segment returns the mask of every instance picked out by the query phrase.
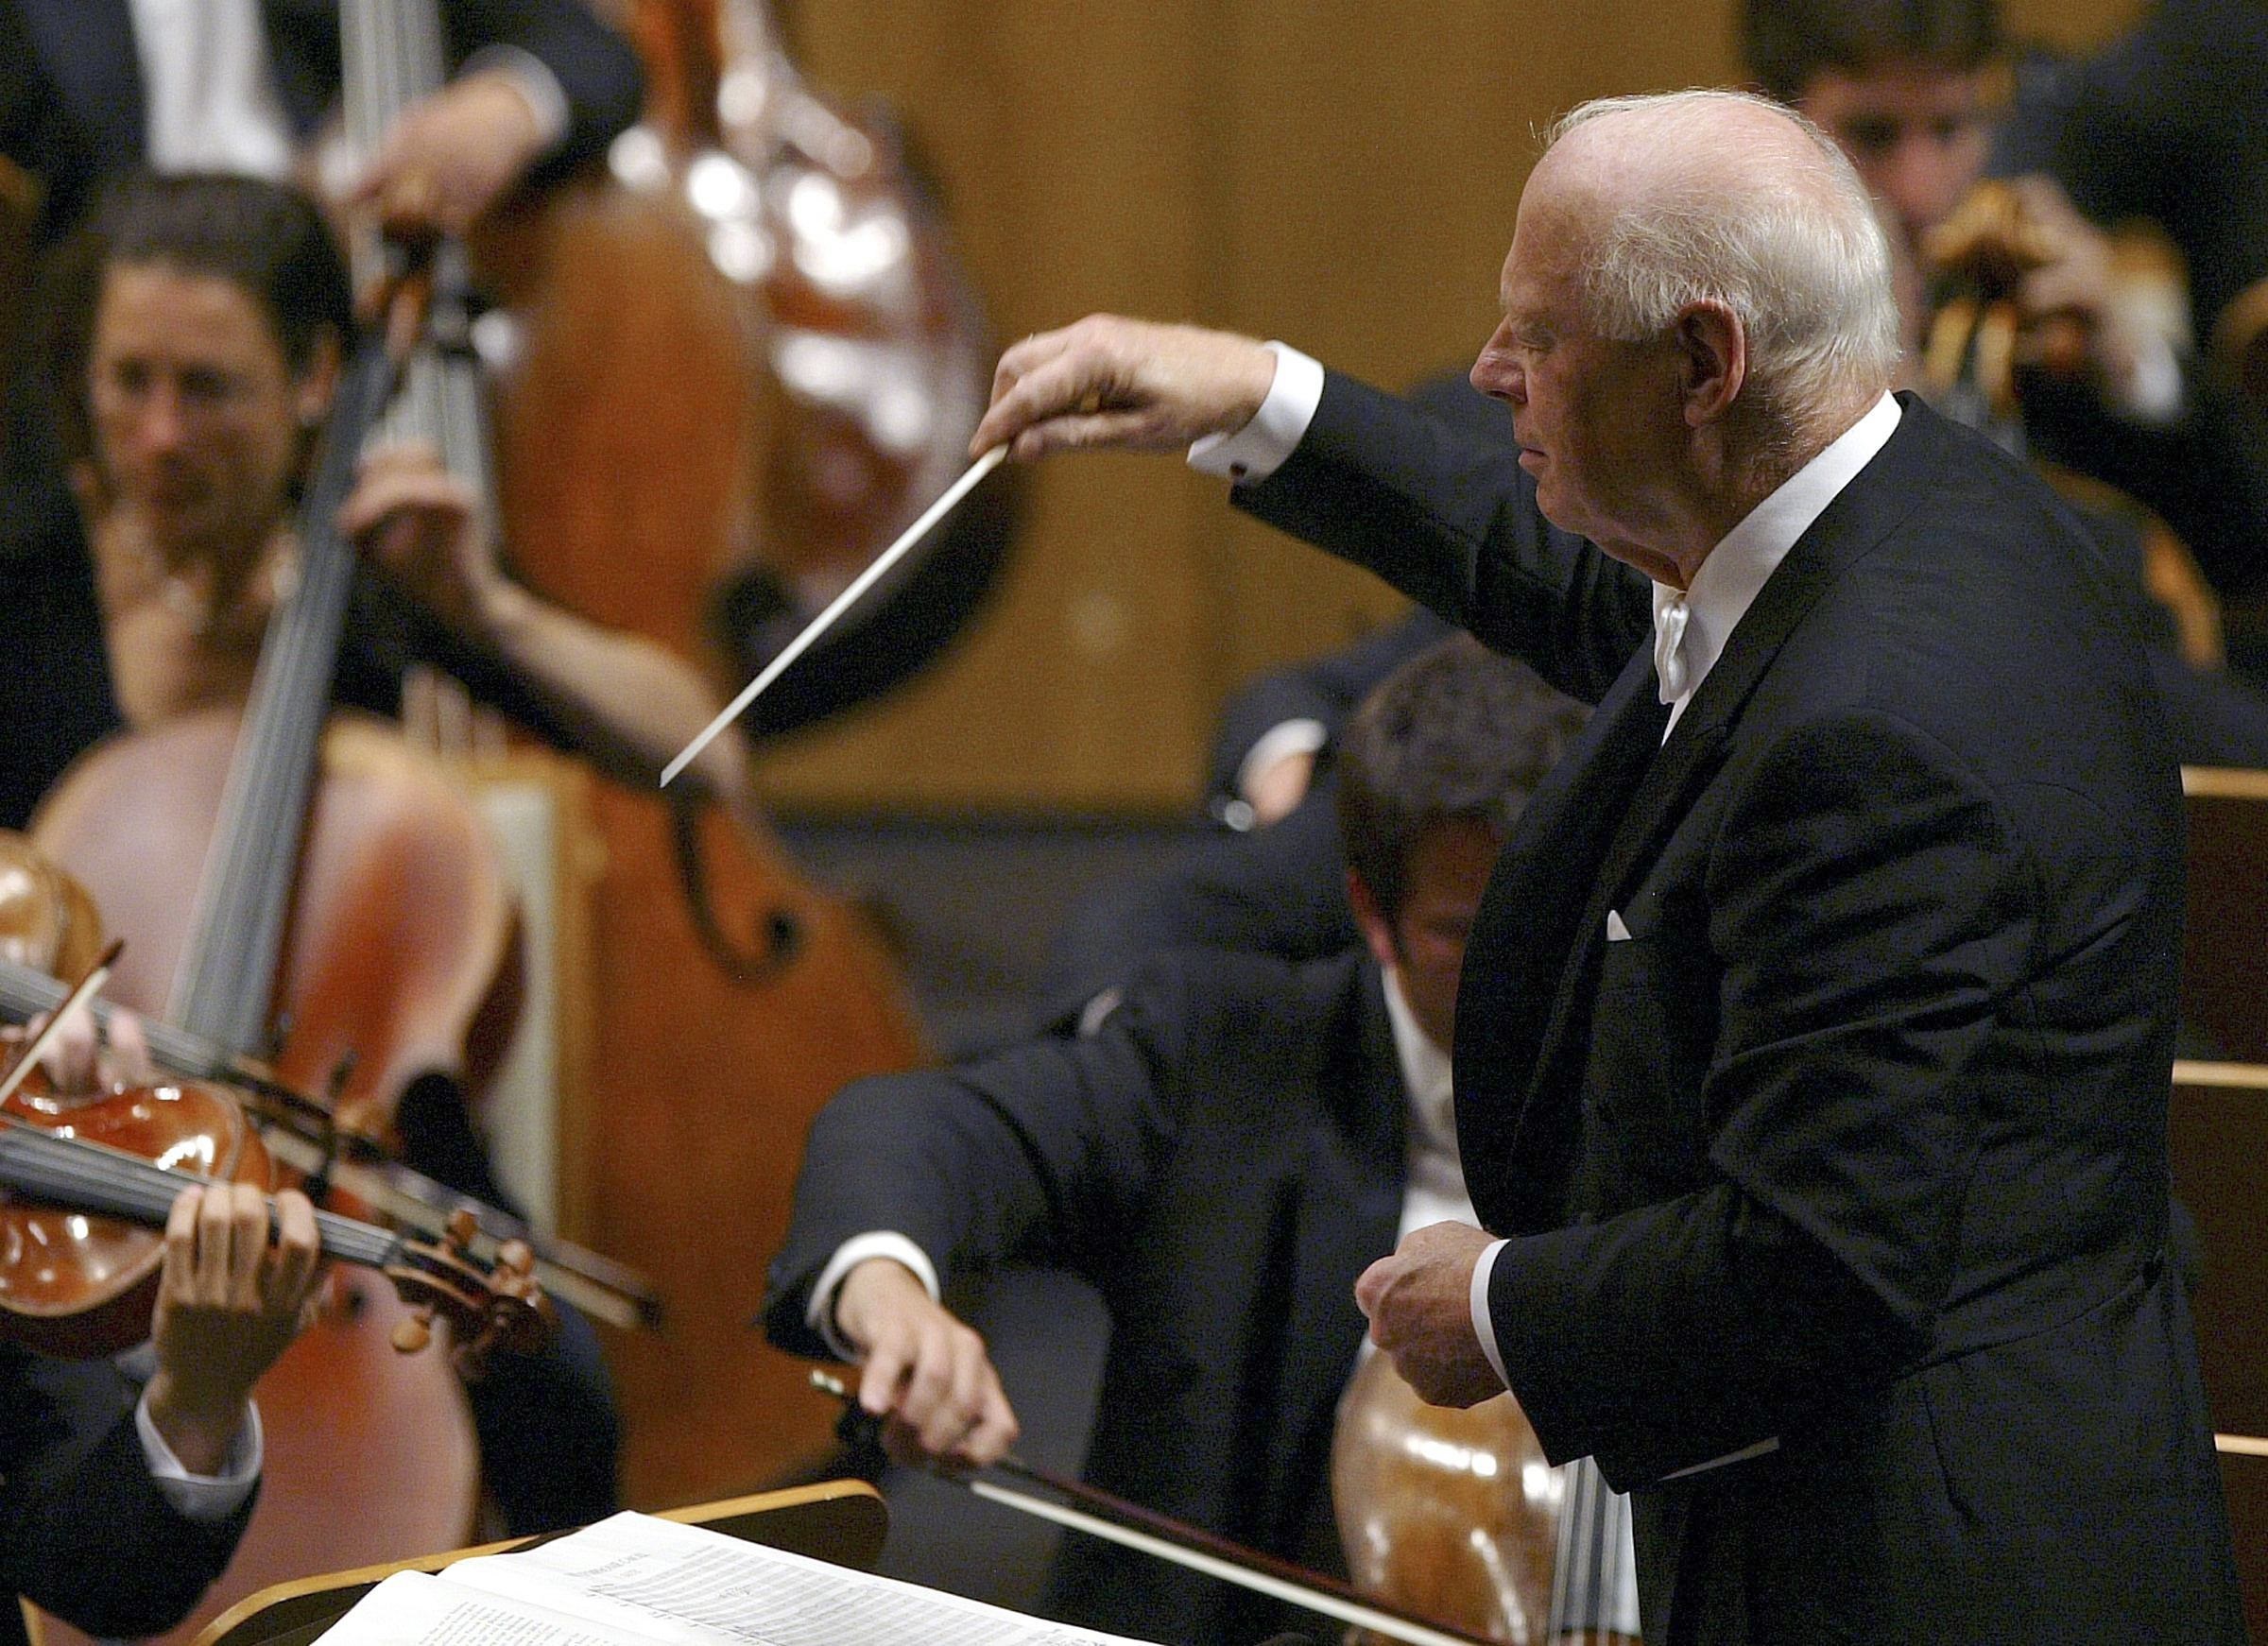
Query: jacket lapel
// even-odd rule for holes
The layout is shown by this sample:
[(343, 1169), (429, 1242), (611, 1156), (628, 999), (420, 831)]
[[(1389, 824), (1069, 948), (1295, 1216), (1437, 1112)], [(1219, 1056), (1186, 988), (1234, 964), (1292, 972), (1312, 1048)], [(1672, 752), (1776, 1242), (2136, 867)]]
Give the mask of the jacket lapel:
[(1572, 957), (1583, 953), (1580, 928), (1597, 875), (1632, 793), (1655, 758), (1667, 711), (1658, 700), (1651, 657), (1641, 648), (1611, 687), (1575, 746), (1536, 790), (1494, 870), (1469, 942), (1461, 977), (1453, 1054), (1458, 1133), (1469, 1192), (1483, 1225), (1499, 1233), (1520, 1232), (1523, 1217), (1564, 1163), (1550, 1151), (1516, 1150), (1512, 1145)]
[[(1580, 1115), (1580, 1075), (1607, 913), (1618, 906), (1720, 767), (1739, 716), (1790, 635), (1840, 573), (1872, 548), (1915, 507), (1945, 440), (1944, 424), (1913, 396), (1901, 394), (1902, 418), (1890, 441), (1813, 523), (1764, 584), (1669, 737), (1657, 750), (1642, 745), (1639, 730), (1656, 686), (1651, 656), (1637, 653), (1593, 719), (1612, 722), (1561, 763), (1594, 767), (1572, 778), (1564, 804), (1540, 816), (1533, 803), (1495, 876), (1467, 958), (1459, 1002), (1458, 1116), (1469, 1185), (1485, 1225), (1503, 1234), (1557, 1225)], [(1508, 953), (1494, 928), (1525, 925), (1532, 941)], [(1549, 932), (1537, 930), (1528, 910), (1548, 913)], [(1658, 741), (1664, 711), (1649, 720)]]

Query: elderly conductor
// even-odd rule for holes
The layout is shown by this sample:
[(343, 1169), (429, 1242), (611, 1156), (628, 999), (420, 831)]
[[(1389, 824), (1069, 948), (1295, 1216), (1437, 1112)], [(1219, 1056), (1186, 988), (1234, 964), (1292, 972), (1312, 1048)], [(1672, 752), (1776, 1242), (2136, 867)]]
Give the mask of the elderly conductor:
[(1370, 568), (1600, 710), (1526, 811), (1495, 870), (1463, 968), (1455, 1046), (1459, 1143), (1483, 1232), (1420, 1228), (1358, 1286), (1376, 1340), (1430, 1398), (1464, 1404), (1509, 1383), (1555, 1459), (1589, 1453), (1636, 1500), (1643, 1624), (1655, 1642), (2242, 1640), (2243, 1627), (2188, 1312), (2167, 1255), (2166, 1121), (2182, 887), (2178, 783), (2146, 676), (2093, 554), (2051, 494), (1995, 452), (1888, 387), (1898, 343), (1885, 251), (1864, 191), (1828, 141), (1775, 106), (1726, 93), (1590, 104), (1561, 123), (1524, 193), (1501, 282), (1504, 316), (1471, 376), (1511, 409), (1518, 467), (1292, 351), (1216, 334), (1096, 317), (1010, 350), (977, 439), (1031, 457), (1058, 449), (1195, 444), (1191, 460), (1231, 475), (1239, 506)]

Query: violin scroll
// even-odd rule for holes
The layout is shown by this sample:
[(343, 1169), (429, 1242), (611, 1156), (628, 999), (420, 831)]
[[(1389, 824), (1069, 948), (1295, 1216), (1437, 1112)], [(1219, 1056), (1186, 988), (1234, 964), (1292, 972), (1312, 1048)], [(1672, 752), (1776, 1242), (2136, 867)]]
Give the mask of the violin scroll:
[(494, 1353), (526, 1354), (541, 1347), (557, 1329), (556, 1312), (533, 1277), (534, 1254), (527, 1243), (516, 1239), (503, 1243), (492, 1264), (484, 1265), (471, 1252), (479, 1228), (472, 1213), (462, 1209), (451, 1215), (446, 1231), (435, 1242), (403, 1240), (395, 1256), (380, 1270), (412, 1310), (391, 1333), (392, 1346), (402, 1353), (420, 1353), (431, 1344), (436, 1317), (447, 1320), (458, 1343), (452, 1356), (457, 1370), (470, 1380), (479, 1376)]

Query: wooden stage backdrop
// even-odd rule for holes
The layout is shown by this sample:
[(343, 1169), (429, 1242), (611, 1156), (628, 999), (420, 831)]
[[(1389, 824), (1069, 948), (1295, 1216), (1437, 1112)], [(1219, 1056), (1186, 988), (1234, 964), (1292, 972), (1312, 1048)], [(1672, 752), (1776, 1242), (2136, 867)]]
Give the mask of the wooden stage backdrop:
[[(804, 0), (782, 9), (804, 72), (829, 93), (888, 97), (921, 139), (946, 182), (960, 244), (1005, 339), (1102, 309), (1205, 320), (1286, 340), (1387, 385), (1469, 359), (1494, 321), (1496, 275), (1538, 125), (1585, 96), (1725, 81), (1734, 74), (1731, 0), (1568, 0), (1551, 7), (1467, 0)], [(821, 806), (1178, 809), (1192, 797), (1204, 739), (1224, 691), (1253, 671), (1334, 645), (1398, 609), (1383, 588), (1231, 515), (1211, 483), (1164, 459), (1060, 459), (1040, 472), (1022, 551), (991, 611), (958, 651), (906, 694), (806, 738), (765, 763), (766, 788), (785, 803)], [(2105, 39), (2139, 12), (2139, 0), (2006, 0), (2015, 32), (2078, 50)]]

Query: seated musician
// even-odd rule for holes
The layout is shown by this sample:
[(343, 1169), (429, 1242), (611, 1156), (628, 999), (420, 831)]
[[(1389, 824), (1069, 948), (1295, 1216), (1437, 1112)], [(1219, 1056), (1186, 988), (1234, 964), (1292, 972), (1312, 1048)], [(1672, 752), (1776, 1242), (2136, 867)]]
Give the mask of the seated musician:
[[(899, 1451), (986, 1462), (1010, 1446), (1018, 1425), (982, 1341), (939, 1305), (940, 1285), (1013, 1257), (1054, 1262), (1082, 1273), (1102, 1291), (1114, 1323), (1087, 1471), (1096, 1484), (1271, 1552), (1342, 1570), (1325, 1476), (1333, 1407), (1355, 1365), (1365, 1325), (1351, 1299), (1352, 1280), (1407, 1227), (1471, 1215), (1455, 1157), (1447, 1054), (1465, 935), (1506, 827), (1580, 725), (1581, 712), (1516, 664), (1458, 637), (1411, 661), (1357, 716), (1339, 759), (1348, 889), (1366, 946), (1301, 966), (1258, 952), (1184, 952), (1156, 959), (1091, 1035), (1041, 1038), (960, 1068), (871, 1078), (845, 1089), (814, 1123), (786, 1246), (771, 1267), (765, 1326), (782, 1347), (865, 1362), (861, 1398)], [(1072, 1537), (1057, 1563), (1048, 1604), (1073, 1621), (1159, 1640), (1253, 1640), (1273, 1625), (1255, 1601), (1116, 1547)]]
[[(2084, 354), (2074, 369), (2045, 370), (2019, 360), (2021, 415), (2014, 425), (1990, 431), (2006, 443), (2122, 489), (2165, 519), (2216, 579), (2251, 580), (2268, 533), (2268, 466), (2237, 404), (2169, 342), (2166, 324), (2116, 280), (2111, 244), (2047, 176), (2012, 180), (2051, 259), (2026, 276), (2017, 297), (2027, 321), (2059, 315), (2076, 319)], [(1899, 299), (1910, 345), (1920, 338), (1928, 298), (1920, 266), (1928, 235), (1949, 219), (1986, 171), (1994, 141), (1994, 86), (2006, 58), (1998, 0), (1918, 0), (1890, 7), (1866, 0), (1744, 0), (1740, 43), (1749, 73), (1764, 91), (1813, 117), (1843, 148), (1876, 198), (1900, 268)]]
[[(106, 178), (143, 163), (160, 171), (215, 170), (283, 180), (302, 163), (303, 146), (331, 111), (340, 86), (340, 8), (330, 4), (84, 5), (78, 0), (0, 0), (0, 171), (11, 163), (35, 184), (39, 216), (28, 227), (33, 249), (53, 245), (84, 216)], [(438, 94), (411, 108), (361, 177), (343, 180), (400, 230), (461, 230), (512, 197), (524, 183), (543, 183), (593, 160), (636, 118), (643, 87), (635, 54), (578, 0), (435, 0), (451, 79)], [(93, 640), (95, 598), (34, 372), (4, 351), (24, 334), (1, 312), (0, 560), (10, 594), (0, 606), (0, 641), (13, 656), (56, 629)], [(108, 729), (111, 702), (91, 663), (80, 662), (67, 691), (18, 673), (0, 684), (0, 721), (14, 736), (0, 764), (0, 828), (16, 828), (75, 753)]]
[[(0, 1595), (19, 1595), (96, 1636), (157, 1633), (180, 1620), (226, 1565), (249, 1517), (262, 1462), (262, 1437), (251, 1388), (292, 1341), (318, 1271), (318, 1236), (311, 1205), (296, 1191), (278, 1193), (273, 1231), (266, 1201), (249, 1186), (185, 1190), (174, 1205), (166, 1234), (150, 1339), (151, 1372), (142, 1389), (111, 1360), (62, 1361), (0, 1344)], [(91, 1061), (92, 1037), (81, 1035), (58, 1064), (60, 1084), (79, 1085)], [(129, 1026), (122, 1035), (122, 1079), (146, 1079)], [(25, 1639), (20, 1608), (0, 1603), (0, 1643)]]
[[(352, 315), (345, 274), (327, 230), (308, 200), (280, 186), (239, 177), (138, 175), (114, 183), (84, 236), (64, 247), (43, 328), (61, 438), (86, 526), (62, 551), (93, 559), (98, 609), (51, 613), (18, 661), (46, 701), (72, 700), (79, 746), (112, 727), (156, 724), (204, 703), (243, 697), (270, 610), (290, 580), (294, 548), (292, 496), (332, 390)], [(556, 739), (609, 748), (635, 769), (651, 771), (713, 712), (713, 699), (689, 668), (657, 646), (590, 625), (502, 577), (465, 489), (424, 449), (396, 448), (369, 454), (342, 522), (384, 566), (352, 610), (336, 695), (382, 712), (397, 706), (405, 652), (448, 655), (479, 688)], [(490, 1485), (513, 1531), (594, 1519), (612, 1508), (616, 1428), (604, 1369), (588, 1326), (565, 1311), (561, 1346), (550, 1358), (499, 1366), (472, 1394)], [(409, 1082), (398, 1121), (413, 1166), (486, 1200), (501, 1197), (465, 1120), (452, 1070), (432, 1070)], [(720, 739), (699, 769), (713, 790), (742, 794), (739, 746)]]

